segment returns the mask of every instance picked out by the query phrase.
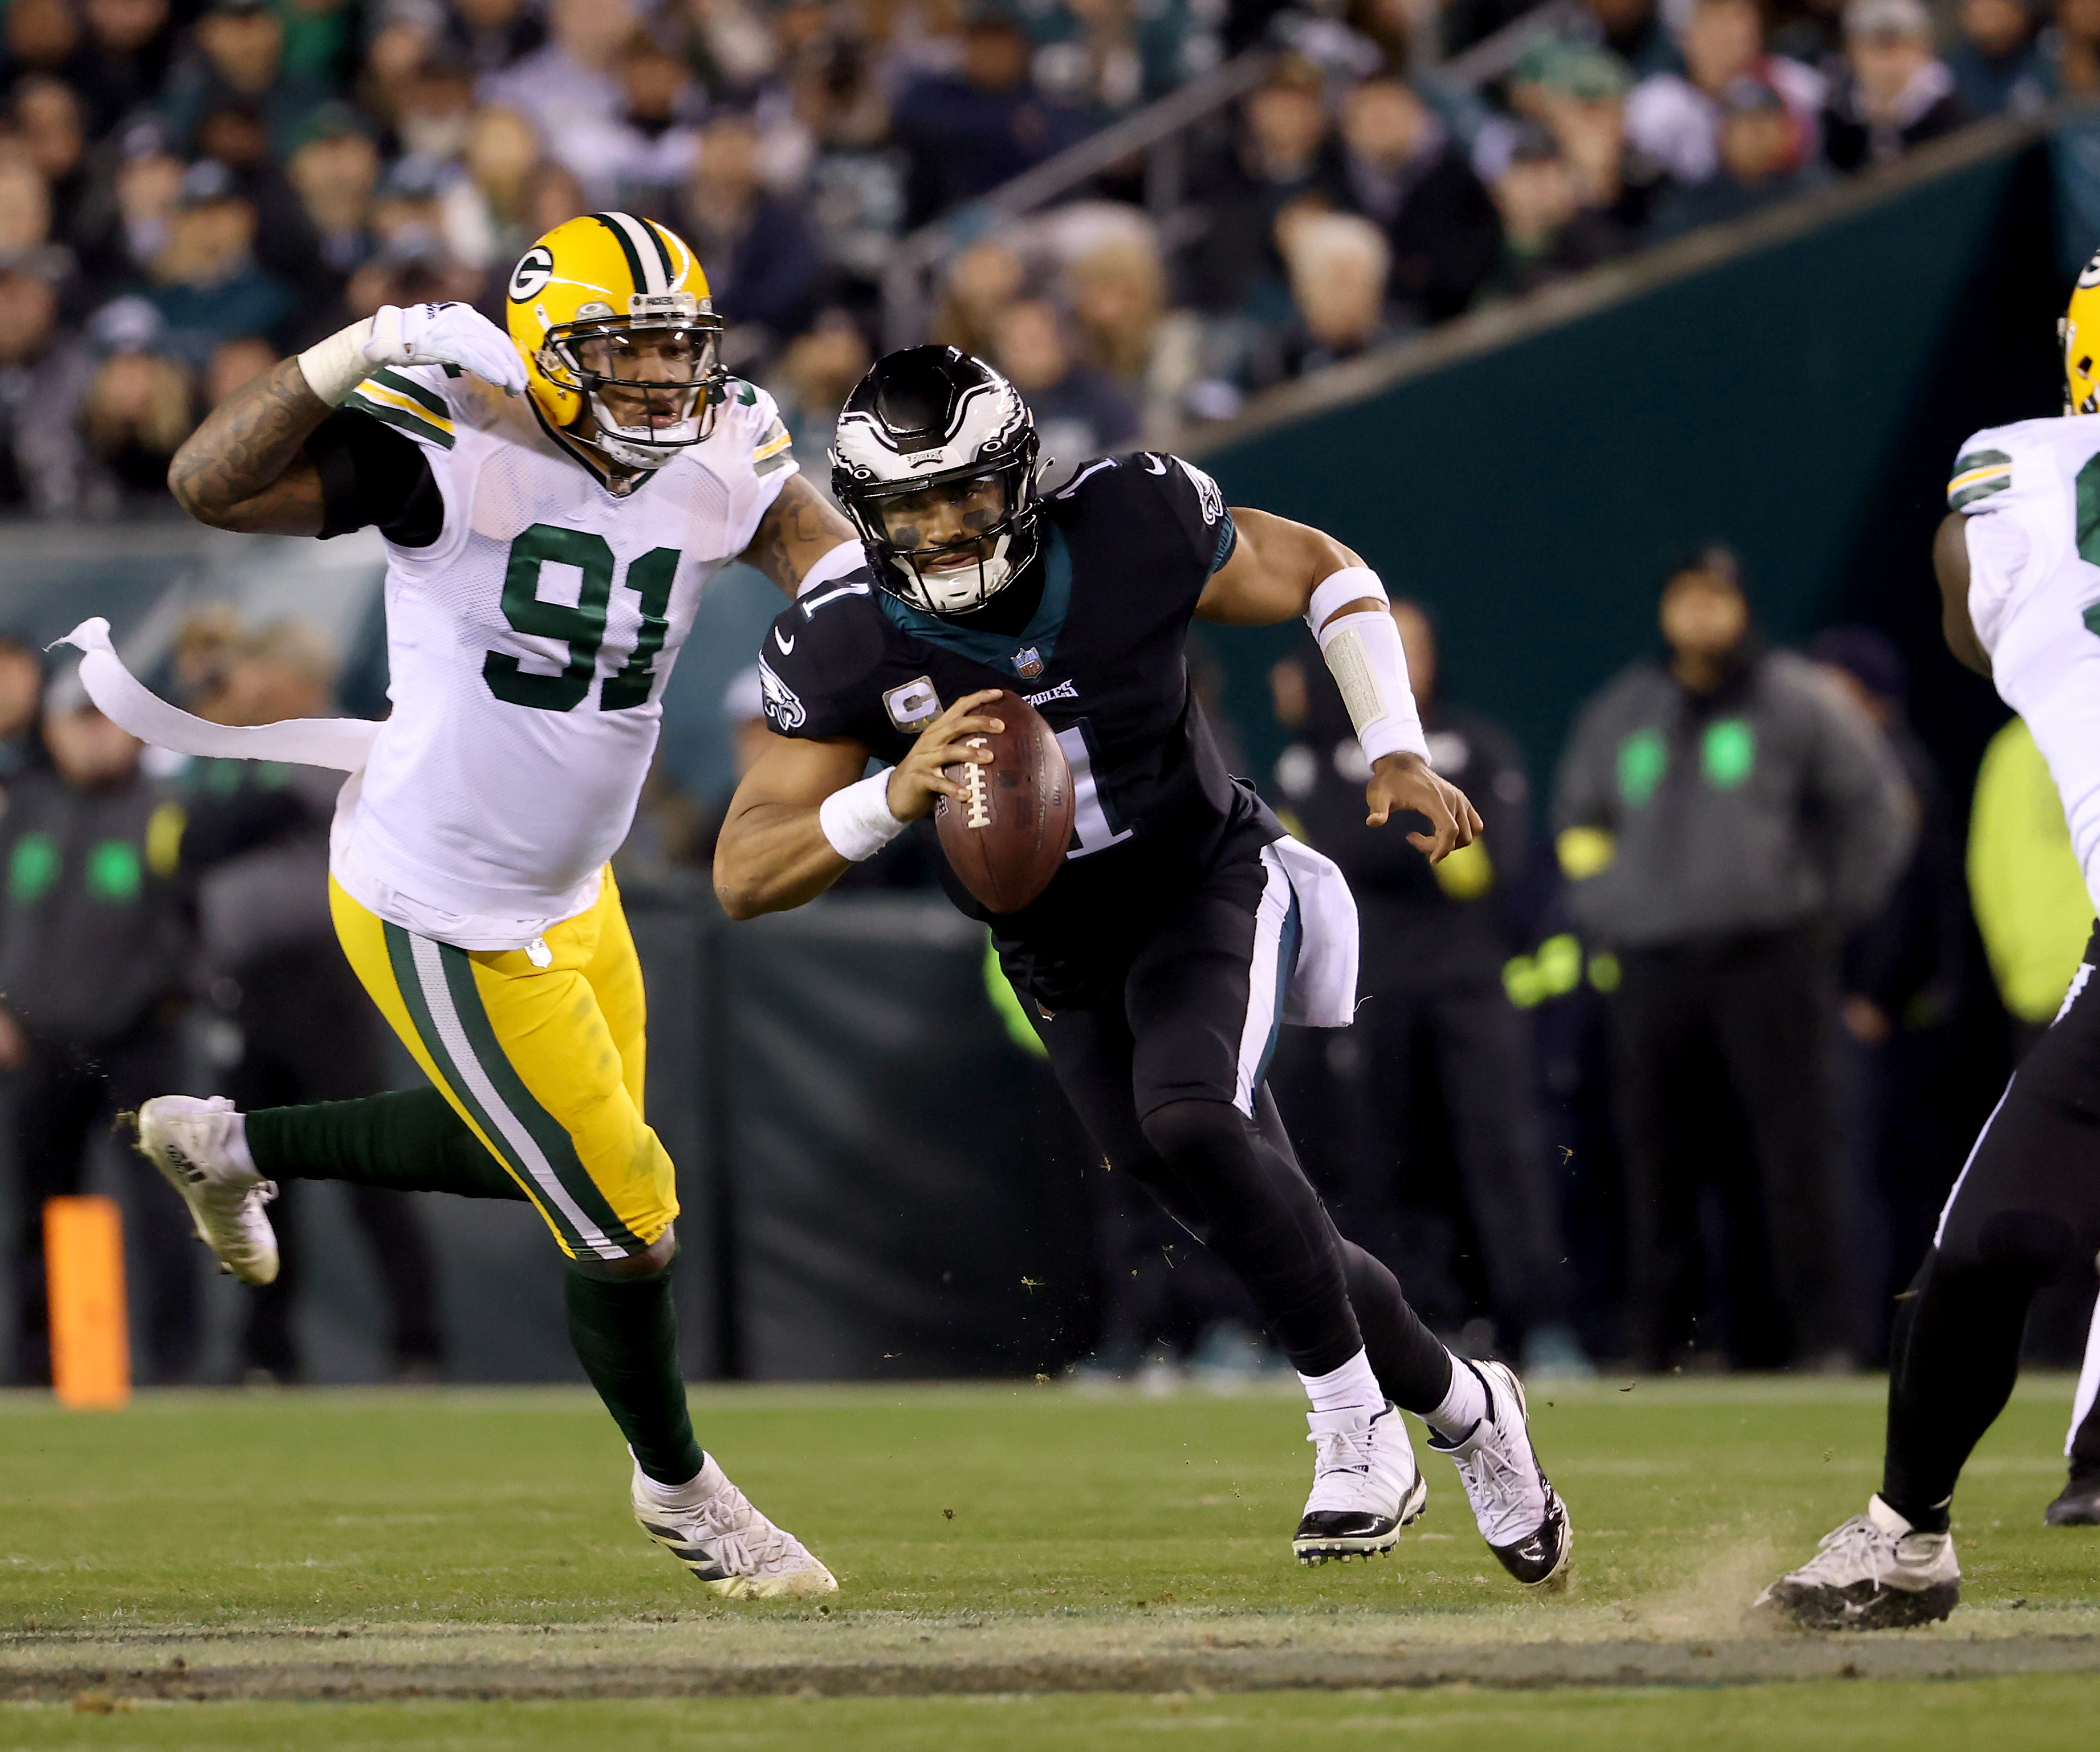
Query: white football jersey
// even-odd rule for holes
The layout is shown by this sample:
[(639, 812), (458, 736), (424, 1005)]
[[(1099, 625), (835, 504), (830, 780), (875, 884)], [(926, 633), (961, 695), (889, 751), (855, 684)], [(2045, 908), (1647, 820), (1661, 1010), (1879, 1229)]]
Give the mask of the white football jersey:
[(2095, 910), (2100, 910), (2100, 415), (2036, 419), (1978, 432), (1963, 445), (1948, 491), (1951, 507), (1968, 515), (1965, 532), (1970, 566), (1969, 613), (2001, 697), (2028, 725), (2050, 768)]
[(603, 865), (627, 834), (659, 737), (663, 690), (708, 577), (743, 549), (796, 464), (773, 401), (761, 391), (734, 382), (711, 435), (620, 497), (606, 488), (602, 469), (540, 421), (527, 398), (509, 398), (472, 375), (436, 367), (382, 370), (345, 404), (398, 428), (421, 447), (444, 499), (442, 534), (426, 549), (389, 545), (385, 593), (392, 709), (338, 818), (333, 870), (351, 894), (383, 917), (470, 948), (514, 948), (594, 902)]

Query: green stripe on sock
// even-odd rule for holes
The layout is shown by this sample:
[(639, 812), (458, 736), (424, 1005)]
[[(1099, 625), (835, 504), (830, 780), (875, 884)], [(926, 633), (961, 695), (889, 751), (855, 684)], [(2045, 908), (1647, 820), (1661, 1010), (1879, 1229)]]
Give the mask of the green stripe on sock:
[(473, 1053), (488, 1076), (498, 1098), (535, 1140), (562, 1187), (581, 1211), (601, 1229), (607, 1239), (629, 1253), (643, 1251), (646, 1245), (622, 1222), (582, 1163), (567, 1129), (535, 1099), (505, 1053), (483, 1008), (467, 953), (450, 945), (438, 945), (447, 983)]
[(412, 934), (392, 923), (382, 922), (391, 967), (415, 1029), (448, 1089), (466, 1106), (487, 1141), (501, 1155), (532, 1203), (571, 1251), (585, 1251), (585, 1245), (567, 1218), (550, 1203), (534, 1182), (531, 1172), (492, 1121), (461, 1075), (429, 1008), (415, 960)]

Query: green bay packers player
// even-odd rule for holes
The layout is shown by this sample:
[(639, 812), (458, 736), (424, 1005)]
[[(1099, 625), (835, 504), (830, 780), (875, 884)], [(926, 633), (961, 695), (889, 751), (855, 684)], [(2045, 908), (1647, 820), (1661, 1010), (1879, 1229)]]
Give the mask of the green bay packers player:
[(364, 985), (430, 1078), (433, 1089), (243, 1115), (223, 1101), (165, 1096), (141, 1110), (139, 1144), (188, 1200), (199, 1231), (235, 1275), (261, 1283), (275, 1277), (277, 1248), (262, 1207), (278, 1180), (302, 1176), (531, 1201), (567, 1258), (566, 1307), (576, 1352), (631, 1447), (637, 1519), (717, 1594), (807, 1596), (836, 1587), (826, 1567), (754, 1508), (695, 1441), (677, 1361), (670, 1273), (677, 1203), (673, 1163), (645, 1119), (643, 982), (607, 860), (626, 834), (659, 733), (661, 691), (708, 576), (732, 558), (755, 563), (788, 595), (863, 563), (850, 528), (798, 472), (771, 400), (723, 372), (704, 274), (685, 242), (661, 226), (613, 212), (575, 218), (548, 233), (519, 261), (508, 285), (509, 336), (465, 305), (386, 308), (266, 373), (213, 413), (174, 457), (170, 485), (193, 516), (223, 529), (325, 536), (375, 525), (385, 534), (391, 710), (339, 803), (331, 856), (331, 901), (341, 942)]
[[(2028, 1304), (2041, 1285), (2067, 1273), (2089, 1273), (2100, 1240), (2100, 929), (2097, 927), (2054, 1022), (2020, 1062), (1952, 1187), (1930, 1247), (1899, 1308), (1892, 1348), (1883, 1479), (1864, 1511), (1824, 1536), (1816, 1556), (1768, 1587), (1758, 1604), (1795, 1623), (1816, 1629), (1877, 1629), (1944, 1619), (1958, 1602), (1961, 1581), (1952, 1530), (1952, 1494), (1973, 1449), (2005, 1405), (2016, 1379)], [(2100, 907), (2100, 254), (2080, 275), (2062, 324), (2067, 417), (2033, 419), (1975, 433), (1959, 451), (1935, 552), (1946, 643), (1957, 660), (1992, 680), (2002, 699), (2026, 722), (2054, 779), (2089, 895)]]

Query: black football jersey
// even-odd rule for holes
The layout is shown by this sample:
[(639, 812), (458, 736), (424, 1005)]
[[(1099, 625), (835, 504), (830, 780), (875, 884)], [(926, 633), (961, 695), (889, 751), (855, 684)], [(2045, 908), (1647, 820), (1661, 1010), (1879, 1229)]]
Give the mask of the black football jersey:
[(941, 867), (957, 905), (992, 924), (1011, 972), (1047, 1007), (1078, 1001), (1147, 914), (1185, 890), (1220, 858), (1268, 844), (1283, 831), (1250, 787), (1227, 773), (1189, 678), (1184, 650), (1189, 622), (1208, 578), (1231, 554), (1237, 536), (1218, 486), (1201, 470), (1174, 457), (1142, 452), (1092, 462), (1043, 504), (1041, 600), (1026, 628), (1010, 636), (960, 626), (917, 610), (858, 576), (822, 586), (778, 617), (760, 659), (767, 718), (779, 734), (802, 738), (849, 737), (893, 764), (946, 704), (975, 690), (1008, 686), (1030, 700), (1056, 731), (1073, 774), (1075, 829), (1064, 868), (1036, 902), (1017, 914), (990, 916)]

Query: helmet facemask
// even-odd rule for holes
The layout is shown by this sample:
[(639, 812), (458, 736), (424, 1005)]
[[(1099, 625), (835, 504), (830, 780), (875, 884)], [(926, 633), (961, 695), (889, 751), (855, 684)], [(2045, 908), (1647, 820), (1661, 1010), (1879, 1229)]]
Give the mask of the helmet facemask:
[(1038, 545), (1033, 430), (1017, 453), (988, 467), (949, 470), (926, 479), (855, 485), (843, 500), (888, 588), (914, 607), (938, 616), (971, 613), (1011, 584), (1035, 557)]
[(580, 395), (591, 413), (594, 430), (588, 437), (575, 435), (622, 467), (645, 470), (660, 468), (711, 435), (727, 377), (719, 359), (723, 323), (691, 293), (633, 293), (626, 316), (616, 316), (609, 304), (585, 304), (575, 320), (550, 328), (539, 360), (549, 379)]

